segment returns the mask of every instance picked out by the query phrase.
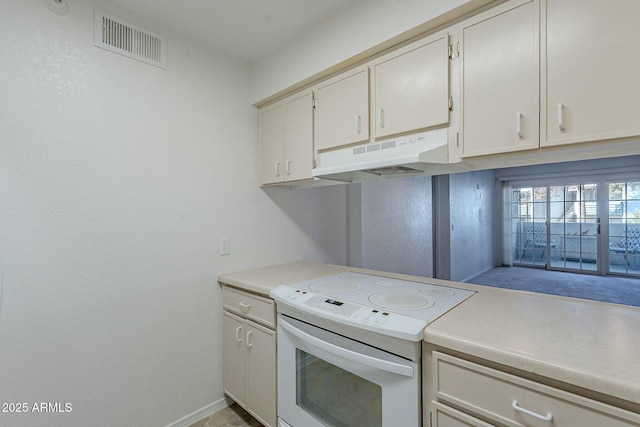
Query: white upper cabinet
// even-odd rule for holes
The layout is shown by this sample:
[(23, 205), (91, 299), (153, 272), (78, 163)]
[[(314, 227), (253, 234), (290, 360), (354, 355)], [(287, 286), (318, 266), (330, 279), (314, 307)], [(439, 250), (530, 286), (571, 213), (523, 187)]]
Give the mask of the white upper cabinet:
[(457, 28), (456, 52), (460, 51), (460, 94), (462, 107), (461, 130), (457, 144), (459, 156), (466, 157), (539, 148), (539, 5), (537, 0), (507, 2), (462, 22)]
[(449, 120), (449, 80), (448, 33), (442, 32), (417, 41), (371, 62), (372, 76), (372, 88), (371, 92), (373, 111), (375, 118), (375, 138), (446, 125)]
[(259, 137), (260, 159), (260, 184), (265, 185), (311, 179), (311, 173), (313, 166), (313, 118), (312, 95), (311, 91), (306, 91), (295, 95), (275, 104), (260, 109), (259, 114), (260, 133)]
[(284, 182), (284, 176), (282, 172), (284, 157), (284, 118), (285, 110), (283, 105), (277, 105), (260, 109), (259, 114), (259, 140), (260, 162), (260, 183), (264, 185), (273, 183)]
[(310, 181), (314, 157), (339, 149), (433, 129), (447, 128), (449, 142), (448, 161), (478, 168), (500, 167), (640, 154), (640, 84), (637, 75), (640, 68), (640, 0), (507, 0), (434, 33), (370, 58), (359, 66), (317, 83), (312, 87), (260, 110), (261, 185)]
[(320, 84), (315, 88), (316, 98), (315, 124), (316, 138), (316, 145), (318, 150), (325, 150), (369, 140), (369, 72), (368, 67), (361, 67), (340, 75)]
[(542, 146), (549, 146), (627, 137), (640, 135), (640, 84), (637, 76), (640, 65), (640, 1), (636, 0), (552, 0), (543, 2), (543, 11), (546, 7), (546, 41), (543, 45), (542, 83), (544, 89), (542, 93)]
[(285, 175), (285, 181), (293, 181), (311, 179), (312, 177), (311, 173), (313, 168), (313, 120), (312, 93), (309, 91), (293, 99), (285, 104), (285, 163), (284, 167)]

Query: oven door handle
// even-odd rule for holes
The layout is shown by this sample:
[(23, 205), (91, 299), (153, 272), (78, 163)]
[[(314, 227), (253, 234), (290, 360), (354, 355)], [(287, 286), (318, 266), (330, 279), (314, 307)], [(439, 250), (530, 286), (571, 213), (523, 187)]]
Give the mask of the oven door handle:
[(414, 372), (413, 367), (400, 364), (380, 359), (337, 346), (317, 338), (295, 327), (282, 319), (279, 319), (278, 325), (291, 334), (304, 341), (330, 353), (358, 363), (397, 374), (409, 377), (414, 377)]

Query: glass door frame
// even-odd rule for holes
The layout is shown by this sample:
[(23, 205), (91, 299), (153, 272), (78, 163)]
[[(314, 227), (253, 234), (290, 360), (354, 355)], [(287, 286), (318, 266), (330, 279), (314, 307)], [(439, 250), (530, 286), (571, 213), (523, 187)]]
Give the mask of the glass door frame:
[[(607, 189), (607, 204), (603, 203), (603, 211), (604, 217), (602, 226), (603, 234), (602, 250), (606, 255), (607, 274), (616, 275), (627, 277), (640, 277), (640, 254), (635, 251), (628, 252), (624, 251), (618, 251), (614, 249), (629, 233), (630, 228), (637, 233), (640, 228), (640, 194), (637, 187), (640, 182), (640, 178), (637, 176), (629, 178), (611, 179), (604, 182)], [(620, 213), (621, 221), (619, 222), (612, 221), (612, 215), (611, 202), (620, 202), (622, 210)], [(624, 184), (624, 191), (620, 198), (615, 198), (611, 199), (611, 184)], [(629, 183), (634, 183), (636, 187), (635, 192), (634, 190), (630, 196)], [(612, 269), (614, 262), (618, 264), (622, 263), (623, 268)], [(630, 204), (636, 208), (631, 210)], [(623, 227), (615, 226), (620, 223)], [(635, 219), (629, 219), (635, 216)]]
[[(517, 265), (544, 268), (548, 265), (550, 254), (549, 247), (546, 243), (549, 237), (547, 195), (544, 196), (544, 202), (537, 201), (538, 197), (535, 190), (546, 187), (548, 191), (548, 186), (536, 185), (521, 185), (511, 189), (512, 197), (517, 191), (518, 197), (517, 201), (510, 200), (511, 224), (512, 243), (515, 249), (513, 263)], [(541, 203), (545, 203), (544, 216), (539, 216)], [(523, 193), (522, 189), (530, 189), (529, 194)]]
[[(602, 206), (603, 182), (587, 178), (579, 179), (565, 180), (565, 183), (547, 185), (549, 195), (553, 193), (552, 187), (562, 188), (562, 199), (556, 200), (551, 196), (547, 199), (548, 213), (548, 242), (555, 243), (556, 259), (548, 259), (547, 269), (556, 271), (577, 272), (596, 275), (605, 275), (607, 262), (606, 257), (607, 253), (602, 248)], [(551, 213), (553, 204), (561, 204), (563, 212), (562, 219), (556, 222), (551, 221)], [(562, 232), (552, 232), (553, 224), (561, 224)], [(572, 210), (575, 221), (567, 221), (566, 215)], [(577, 193), (577, 197), (568, 199), (566, 197), (568, 191)], [(587, 196), (589, 186), (596, 190), (591, 192), (596, 197), (591, 198)], [(588, 206), (595, 203), (590, 216)]]
[[(583, 177), (575, 177), (575, 179), (558, 179), (551, 183), (537, 183), (515, 185), (511, 190), (513, 194), (522, 189), (531, 189), (530, 201), (522, 202), (521, 193), (517, 192), (520, 200), (516, 201), (511, 200), (511, 233), (518, 234), (512, 241), (515, 247), (514, 265), (542, 268), (559, 271), (578, 272), (599, 275), (608, 274), (608, 252), (605, 248), (607, 239), (603, 238), (602, 224), (607, 224), (607, 219), (603, 219), (607, 206), (598, 195), (603, 193), (606, 183)], [(595, 186), (596, 204), (595, 216), (593, 220), (593, 226), (586, 228), (582, 224), (586, 223), (587, 216), (582, 214), (581, 210), (585, 210), (587, 201), (583, 200), (584, 188), (587, 184)], [(552, 220), (552, 207), (554, 203), (562, 203), (563, 220), (558, 222), (562, 225), (562, 233), (558, 232)], [(567, 222), (564, 217), (569, 210), (565, 207), (568, 202), (580, 209), (574, 222)], [(565, 196), (568, 187), (575, 187), (580, 194), (576, 200), (566, 200)], [(595, 268), (581, 268), (591, 262), (585, 263), (585, 254), (594, 254)], [(553, 200), (553, 187), (563, 187), (563, 199)], [(591, 252), (584, 251), (585, 238), (595, 237), (595, 241), (592, 245)], [(523, 204), (531, 204), (531, 214), (527, 212), (523, 218), (521, 209)], [(543, 219), (535, 213), (541, 211), (541, 204), (545, 205)], [(544, 200), (536, 200), (539, 194), (544, 194)], [(572, 254), (571, 261), (567, 261), (567, 254)], [(571, 227), (567, 231), (567, 224), (577, 224)], [(536, 254), (541, 254), (540, 263)], [(544, 222), (544, 230), (539, 229)], [(517, 226), (513, 224), (515, 218)]]
[[(512, 198), (517, 195), (518, 199), (509, 201), (511, 244), (514, 249), (511, 254), (513, 265), (544, 268), (556, 271), (577, 272), (603, 276), (614, 275), (629, 277), (640, 277), (640, 254), (634, 251), (628, 253), (610, 248), (620, 242), (630, 229), (640, 228), (640, 218), (637, 213), (640, 209), (640, 195), (638, 191), (638, 177), (619, 176), (607, 179), (569, 178), (559, 178), (543, 182), (519, 183), (510, 188)], [(621, 185), (620, 194), (613, 194), (611, 185)], [(531, 225), (535, 225), (538, 230), (531, 233)], [(535, 244), (522, 242), (535, 240)], [(612, 215), (621, 209), (616, 218)], [(567, 215), (573, 215), (573, 219), (568, 220)], [(544, 231), (538, 229), (544, 223)], [(544, 248), (539, 244), (544, 241)], [(543, 202), (546, 207), (543, 213)]]
[[(503, 240), (503, 264), (543, 268), (551, 270), (584, 273), (596, 275), (611, 275), (636, 278), (640, 277), (640, 254), (636, 248), (630, 251), (615, 249), (615, 245), (624, 244), (623, 239), (630, 229), (640, 229), (640, 172), (635, 170), (599, 171), (593, 175), (571, 174), (550, 176), (534, 175), (513, 180), (500, 179), (507, 184), (503, 188), (504, 203), (503, 208), (504, 221)], [(575, 226), (559, 230), (552, 219), (558, 217), (558, 213), (553, 211), (550, 205), (553, 198), (551, 187), (583, 186), (593, 183), (596, 187), (596, 207), (589, 210), (589, 215), (585, 217), (591, 228), (589, 239), (592, 239), (595, 230), (595, 243), (589, 242), (586, 252), (596, 254), (589, 259), (595, 259), (596, 268), (582, 269), (580, 264), (567, 264), (564, 254), (567, 232), (573, 241), (580, 243)], [(540, 226), (544, 223), (546, 243), (543, 254), (541, 247), (535, 255), (531, 253), (533, 249), (525, 245), (526, 234), (523, 228), (526, 223)], [(546, 211), (534, 205), (534, 196), (536, 189), (540, 189), (539, 194), (546, 192)], [(585, 250), (584, 246), (573, 254), (580, 261)], [(624, 190), (612, 188), (611, 184), (623, 184)], [(529, 195), (522, 196), (522, 189), (529, 189)], [(569, 203), (565, 195), (564, 203)], [(554, 239), (557, 246), (551, 245)], [(636, 239), (634, 230), (632, 238)], [(629, 243), (635, 245), (638, 241)]]

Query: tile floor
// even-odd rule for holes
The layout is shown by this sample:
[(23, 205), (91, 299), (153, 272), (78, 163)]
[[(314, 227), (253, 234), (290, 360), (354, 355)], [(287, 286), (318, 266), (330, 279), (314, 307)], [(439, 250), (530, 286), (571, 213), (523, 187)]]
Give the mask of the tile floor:
[(208, 418), (202, 419), (188, 427), (262, 427), (261, 423), (254, 419), (245, 411), (235, 403), (230, 406), (212, 415)]

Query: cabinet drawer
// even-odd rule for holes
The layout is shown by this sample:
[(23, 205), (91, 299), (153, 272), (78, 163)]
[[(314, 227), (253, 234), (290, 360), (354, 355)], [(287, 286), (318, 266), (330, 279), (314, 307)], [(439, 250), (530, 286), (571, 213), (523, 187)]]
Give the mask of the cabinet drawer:
[(495, 427), (494, 425), (486, 423), (476, 418), (457, 410), (437, 402), (433, 401), (432, 404), (432, 413), (431, 417), (433, 427)]
[(434, 389), (436, 398), (450, 403), (456, 406), (508, 426), (537, 427), (552, 426), (556, 427), (591, 426), (625, 427), (632, 426), (640, 426), (640, 415), (593, 400), (516, 376), (438, 352), (434, 352)]
[(223, 286), (222, 291), (223, 307), (230, 311), (275, 329), (275, 305), (273, 300), (267, 298), (252, 294), (233, 288), (227, 286)]

